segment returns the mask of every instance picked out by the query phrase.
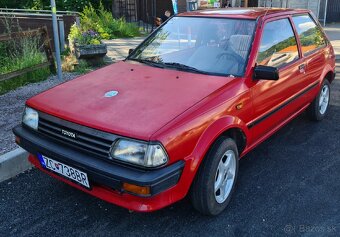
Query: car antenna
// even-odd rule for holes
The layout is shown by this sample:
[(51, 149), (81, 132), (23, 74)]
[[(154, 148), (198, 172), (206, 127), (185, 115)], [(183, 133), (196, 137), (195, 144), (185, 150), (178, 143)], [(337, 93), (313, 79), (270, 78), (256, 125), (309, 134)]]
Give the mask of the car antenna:
[(266, 7), (267, 8), (265, 13), (263, 17), (262, 16), (261, 29), (263, 25), (264, 20), (263, 22), (263, 20), (266, 16), (269, 10), (269, 6), (268, 8)]
[(269, 7), (266, 7), (266, 11), (263, 17), (265, 17), (267, 14), (269, 10)]

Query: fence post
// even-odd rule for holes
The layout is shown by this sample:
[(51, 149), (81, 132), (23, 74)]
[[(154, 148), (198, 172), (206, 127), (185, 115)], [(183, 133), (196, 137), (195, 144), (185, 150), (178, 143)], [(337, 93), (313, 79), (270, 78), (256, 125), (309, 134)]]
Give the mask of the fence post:
[(326, 0), (324, 11), (324, 20), (323, 25), (325, 28), (327, 18), (327, 14), (328, 0)]
[(58, 21), (60, 37), (60, 46), (61, 52), (64, 52), (65, 50), (65, 36), (64, 21), (60, 20), (62, 21)]
[(59, 43), (58, 28), (56, 12), (56, 7), (55, 0), (50, 0), (51, 4), (52, 16), (53, 29), (54, 35), (55, 53), (57, 64), (57, 69), (58, 79), (61, 80), (62, 78), (61, 62), (60, 51)]
[(53, 74), (56, 73), (56, 69), (54, 60), (53, 55), (52, 49), (50, 43), (50, 39), (48, 33), (47, 27), (45, 26), (41, 29), (44, 42), (43, 45), (45, 53), (47, 58), (50, 63), (50, 70)]

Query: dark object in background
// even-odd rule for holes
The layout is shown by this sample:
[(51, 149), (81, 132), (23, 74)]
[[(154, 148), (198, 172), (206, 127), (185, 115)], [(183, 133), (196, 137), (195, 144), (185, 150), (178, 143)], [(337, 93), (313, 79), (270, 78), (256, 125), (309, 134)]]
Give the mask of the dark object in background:
[(171, 11), (169, 10), (167, 10), (165, 11), (163, 16), (159, 17), (156, 18), (155, 23), (157, 27), (159, 26), (167, 20), (168, 20), (171, 15)]
[(223, 3), (222, 7), (225, 8), (232, 7), (231, 3), (229, 2), (231, 1), (227, 1)]

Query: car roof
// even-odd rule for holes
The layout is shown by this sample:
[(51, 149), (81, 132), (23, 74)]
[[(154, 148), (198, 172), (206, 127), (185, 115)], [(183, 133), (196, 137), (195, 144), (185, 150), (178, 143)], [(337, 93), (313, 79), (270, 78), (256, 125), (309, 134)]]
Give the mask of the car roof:
[(187, 12), (179, 14), (178, 16), (186, 16), (207, 17), (211, 17), (232, 18), (255, 19), (262, 16), (276, 16), (294, 14), (310, 12), (309, 10), (304, 9), (270, 8), (261, 8), (255, 7), (257, 8), (228, 8), (210, 9)]

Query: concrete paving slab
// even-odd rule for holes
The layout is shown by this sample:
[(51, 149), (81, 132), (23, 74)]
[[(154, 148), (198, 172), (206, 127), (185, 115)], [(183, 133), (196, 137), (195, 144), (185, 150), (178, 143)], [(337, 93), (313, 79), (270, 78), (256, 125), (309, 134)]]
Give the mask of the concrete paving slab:
[(331, 42), (331, 43), (333, 46), (336, 54), (336, 58), (339, 59), (340, 59), (340, 23), (331, 23), (333, 24), (329, 24), (324, 27), (324, 29)]
[(13, 177), (23, 172), (32, 167), (27, 158), (28, 158), (28, 153), (24, 150), (21, 148), (19, 148), (0, 156), (0, 182), (1, 182), (8, 179)]
[(110, 40), (106, 40), (102, 41), (107, 45), (108, 52), (106, 56), (109, 60), (113, 62), (119, 61), (125, 59), (128, 55), (128, 53), (129, 49), (133, 49), (137, 47), (145, 38), (146, 37), (137, 37), (133, 38), (126, 38)]

